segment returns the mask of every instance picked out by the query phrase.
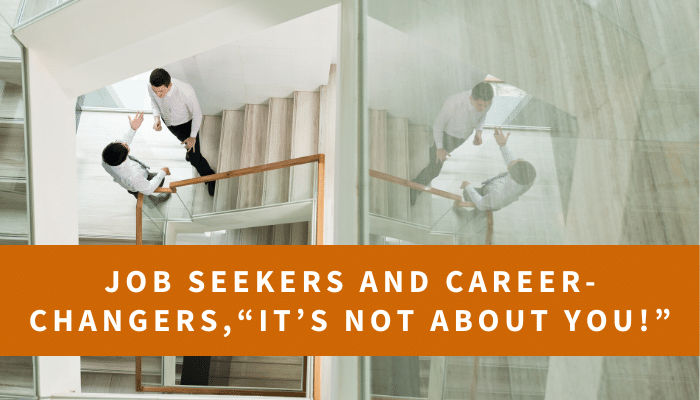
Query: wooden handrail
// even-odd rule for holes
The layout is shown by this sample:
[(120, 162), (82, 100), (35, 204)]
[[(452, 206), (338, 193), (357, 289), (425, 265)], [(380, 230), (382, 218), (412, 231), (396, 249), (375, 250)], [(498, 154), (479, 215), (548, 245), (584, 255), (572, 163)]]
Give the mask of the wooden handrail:
[[(412, 181), (401, 178), (374, 170), (370, 169), (369, 172), (369, 176), (414, 189), (429, 193), (455, 201), (455, 206), (460, 207), (468, 207), (475, 208), (475, 203), (464, 201), (462, 197), (456, 194), (425, 186)], [(493, 210), (486, 210), (487, 224), (487, 228), (485, 245), (491, 245), (493, 236)]]
[(323, 234), (325, 189), (325, 155), (319, 153), (317, 177), (317, 210), (316, 223), (317, 227), (316, 232), (316, 245), (323, 245)]
[(302, 157), (273, 163), (256, 166), (220, 173), (179, 181), (171, 182), (169, 186), (170, 188), (174, 188), (224, 179), (241, 176), (273, 170), (315, 162), (320, 162), (324, 155), (320, 154), (310, 156)]

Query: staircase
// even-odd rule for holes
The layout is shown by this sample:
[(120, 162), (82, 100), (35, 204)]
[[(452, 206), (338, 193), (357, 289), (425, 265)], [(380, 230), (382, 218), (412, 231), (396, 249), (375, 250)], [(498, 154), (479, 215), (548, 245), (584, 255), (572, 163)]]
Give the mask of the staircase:
[[(484, 244), (486, 219), (484, 214), (477, 210), (453, 207), (453, 201), (437, 196), (425, 193), (421, 194), (414, 205), (410, 205), (410, 188), (376, 178), (370, 178), (370, 239), (372, 244)], [(412, 124), (407, 118), (393, 117), (384, 110), (370, 110), (369, 116), (370, 156), (370, 169), (408, 180), (414, 179), (429, 162), (429, 150), (433, 143), (432, 130), (429, 126)]]
[[(193, 222), (200, 222), (189, 226), (181, 226), (180, 242), (203, 244), (267, 245), (280, 244), (292, 245), (311, 244), (312, 237), (311, 213), (300, 219), (301, 207), (308, 210), (315, 193), (315, 164), (307, 164), (217, 181), (214, 198), (208, 195), (206, 185), (198, 184), (193, 186), (191, 196)], [(335, 110), (322, 110), (324, 104), (332, 104), (330, 97), (336, 97), (335, 77), (337, 68), (333, 64), (330, 70), (329, 85), (322, 86), (320, 92), (295, 92), (292, 98), (270, 98), (267, 104), (247, 104), (243, 110), (224, 110), (222, 116), (204, 116), (200, 136), (202, 152), (216, 172), (224, 172), (322, 153), (319, 142), (322, 135), (320, 124), (321, 115), (332, 114), (328, 126), (335, 124)], [(231, 217), (231, 226), (244, 226), (236, 229), (221, 229), (221, 221)], [(217, 224), (203, 223), (216, 217)], [(178, 196), (187, 197), (186, 191), (179, 192)]]
[[(502, 399), (541, 400), (545, 398), (545, 393), (549, 362), (549, 357), (518, 357), (514, 356), (502, 357), (431, 357), (421, 356), (420, 361), (420, 393), (422, 398), (429, 398), (429, 394), (443, 400), (461, 400), (480, 399), (491, 400)], [(432, 362), (445, 362), (445, 376), (431, 375)], [(436, 393), (430, 393), (430, 379), (435, 379), (444, 383), (443, 390)], [(474, 374), (475, 359), (479, 360)], [(436, 385), (441, 386), (438, 381)]]

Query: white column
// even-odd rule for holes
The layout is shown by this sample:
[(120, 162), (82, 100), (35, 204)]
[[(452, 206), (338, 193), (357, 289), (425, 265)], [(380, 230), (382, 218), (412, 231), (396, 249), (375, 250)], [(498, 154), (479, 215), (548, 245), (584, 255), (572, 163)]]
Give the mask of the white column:
[[(56, 81), (47, 71), (33, 52), (25, 49), (27, 85), (29, 97), (27, 114), (29, 169), (29, 184), (32, 208), (31, 212), (32, 244), (78, 244), (77, 169), (76, 149), (75, 98), (68, 98), (59, 87)], [(101, 193), (91, 193), (99, 197)]]
[(370, 368), (369, 361), (369, 357), (343, 357), (333, 356), (331, 359), (331, 380), (330, 384), (331, 390), (331, 400), (369, 400), (370, 396), (369, 385), (369, 374)]
[(341, 4), (340, 23), (340, 64), (338, 68), (340, 93), (338, 105), (336, 137), (336, 161), (335, 166), (337, 174), (335, 193), (334, 213), (337, 218), (335, 225), (335, 244), (369, 244), (368, 212), (369, 202), (368, 165), (368, 118), (366, 113), (367, 97), (365, 74), (367, 62), (366, 51), (366, 0), (343, 0)]
[(36, 369), (37, 373), (37, 397), (42, 398), (58, 395), (81, 394), (80, 360), (80, 356), (37, 356), (36, 361), (37, 365)]

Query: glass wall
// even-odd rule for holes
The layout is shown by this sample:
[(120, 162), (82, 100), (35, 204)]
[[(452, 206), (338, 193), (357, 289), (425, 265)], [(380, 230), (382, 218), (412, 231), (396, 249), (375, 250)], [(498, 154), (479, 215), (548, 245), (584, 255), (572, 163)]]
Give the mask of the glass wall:
[(371, 398), (476, 399), (606, 399), (698, 399), (698, 357), (457, 357), (417, 357), (370, 357), (371, 382), (370, 387)]
[(493, 244), (698, 244), (698, 2), (685, 0), (668, 7), (658, 0), (578, 0), (564, 3), (548, 0), (529, 2), (444, 0), (440, 1), (368, 0), (367, 30), (370, 185), (370, 236), (374, 244), (483, 244), (489, 227), (485, 212), (493, 211)]
[(12, 31), (10, 24), (15, 18), (19, 4), (17, 0), (0, 3), (0, 244), (28, 244), (29, 236), (29, 222), (27, 208), (27, 171), (25, 155), (25, 110), (23, 93), (22, 70), (22, 47), (11, 37)]

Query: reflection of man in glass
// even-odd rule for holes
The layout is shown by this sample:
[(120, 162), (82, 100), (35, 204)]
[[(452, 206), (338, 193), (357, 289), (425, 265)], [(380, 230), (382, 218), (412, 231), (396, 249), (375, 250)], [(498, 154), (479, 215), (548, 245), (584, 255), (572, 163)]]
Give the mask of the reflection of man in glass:
[(464, 189), (463, 194), (465, 201), (472, 201), (478, 209), (482, 211), (489, 210), (498, 210), (514, 202), (533, 185), (536, 176), (536, 172), (533, 166), (528, 162), (521, 159), (515, 159), (513, 155), (506, 145), (510, 133), (504, 136), (500, 128), (496, 128), (494, 138), (499, 146), (506, 165), (508, 170), (507, 171), (488, 179), (482, 183), (482, 187), (476, 189), (469, 181), (464, 181), (461, 188)]
[[(476, 128), (476, 134), (473, 141), (474, 145), (479, 145), (483, 142), (481, 136), (486, 115), (491, 105), (494, 94), (492, 86), (485, 82), (481, 82), (471, 90), (449, 97), (444, 104), (434, 123), (433, 130), (435, 144), (430, 150), (430, 162), (413, 181), (426, 186), (430, 186), (432, 180), (438, 176), (447, 157), (450, 156), (450, 152), (462, 145)], [(411, 189), (411, 205), (415, 204), (416, 198), (422, 192)]]

